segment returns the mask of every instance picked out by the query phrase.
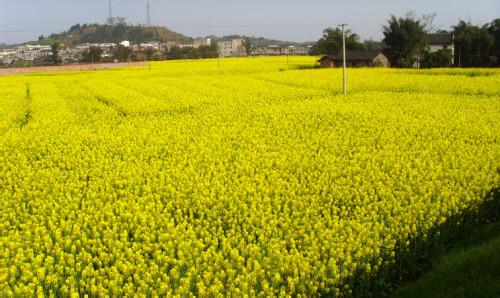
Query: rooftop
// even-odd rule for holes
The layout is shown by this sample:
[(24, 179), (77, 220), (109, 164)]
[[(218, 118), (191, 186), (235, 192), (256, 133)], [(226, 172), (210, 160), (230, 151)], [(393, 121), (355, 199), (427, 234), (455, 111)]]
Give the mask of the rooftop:
[[(346, 59), (349, 60), (371, 60), (375, 59), (378, 55), (382, 53), (381, 51), (347, 51), (346, 54)], [(342, 60), (343, 58), (342, 53), (338, 53), (340, 54), (331, 55), (327, 55), (321, 58), (318, 62), (324, 58), (328, 58), (332, 60)]]
[(428, 34), (427, 37), (427, 42), (429, 45), (438, 44), (452, 44), (453, 42), (453, 35), (449, 33), (445, 33), (441, 34)]

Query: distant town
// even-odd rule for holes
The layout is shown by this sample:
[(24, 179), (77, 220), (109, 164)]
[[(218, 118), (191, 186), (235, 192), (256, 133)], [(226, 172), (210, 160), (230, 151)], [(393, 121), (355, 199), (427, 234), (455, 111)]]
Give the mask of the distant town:
[(0, 67), (21, 67), (124, 62), (255, 56), (296, 56), (309, 55), (320, 56), (319, 67), (339, 67), (341, 63), (342, 44), (344, 34), (346, 45), (346, 64), (351, 67), (398, 67), (421, 68), (450, 67), (498, 67), (500, 54), (500, 18), (479, 26), (461, 20), (449, 30), (437, 30), (433, 25), (435, 14), (426, 15), (419, 17), (411, 13), (402, 17), (391, 16), (387, 25), (383, 27), (384, 40), (367, 40), (361, 41), (359, 35), (347, 29), (344, 33), (340, 28), (324, 28), (322, 38), (314, 42), (299, 43), (236, 35), (219, 37), (214, 35), (196, 38), (189, 37), (162, 27), (150, 25), (149, 17), (147, 25), (131, 25), (126, 23), (123, 17), (114, 18), (110, 15), (105, 24), (76, 24), (67, 31), (49, 36), (40, 36), (37, 41), (12, 46), (0, 45)]
[[(116, 18), (104, 25), (94, 24), (75, 25), (68, 31), (61, 34), (53, 34), (48, 37), (40, 36), (38, 42), (30, 42), (10, 47), (5, 45), (0, 50), (0, 66), (5, 67), (41, 66), (65, 64), (84, 63), (114, 62), (178, 59), (213, 58), (256, 56), (298, 55), (308, 55), (313, 45), (281, 42), (277, 44), (269, 44), (270, 40), (260, 38), (261, 44), (253, 42), (250, 38), (241, 36), (190, 38), (162, 27), (146, 26), (133, 26), (125, 24), (124, 18)], [(75, 35), (79, 35), (81, 39), (74, 39)], [(134, 41), (125, 38), (134, 37)]]
[[(54, 65), (53, 59), (54, 51), (56, 51), (60, 64), (67, 64), (85, 62), (122, 62), (124, 59), (118, 56), (116, 52), (121, 47), (129, 49), (130, 55), (127, 55), (125, 60), (131, 60), (141, 61), (149, 59), (152, 60), (161, 60), (169, 58), (162, 55), (166, 52), (170, 52), (174, 49), (179, 49), (186, 52), (192, 52), (193, 49), (198, 50), (202, 47), (210, 47), (215, 45), (217, 55), (214, 57), (222, 57), (263, 56), (292, 55), (307, 55), (313, 45), (305, 46), (291, 46), (274, 45), (255, 47), (248, 53), (245, 44), (245, 40), (240, 38), (214, 42), (209, 38), (202, 39), (195, 39), (193, 43), (166, 42), (152, 41), (145, 43), (132, 44), (129, 40), (124, 40), (118, 43), (87, 43), (55, 49), (51, 45), (29, 44), (25, 44), (10, 48), (0, 49), (0, 66), (21, 66)], [(95, 61), (90, 61), (86, 56), (93, 50), (100, 53), (95, 55), (90, 54), (90, 58), (96, 58)], [(179, 58), (195, 58), (191, 53)], [(212, 57), (205, 57), (201, 56), (198, 58), (214, 58), (213, 54)], [(189, 48), (192, 51), (184, 51)]]

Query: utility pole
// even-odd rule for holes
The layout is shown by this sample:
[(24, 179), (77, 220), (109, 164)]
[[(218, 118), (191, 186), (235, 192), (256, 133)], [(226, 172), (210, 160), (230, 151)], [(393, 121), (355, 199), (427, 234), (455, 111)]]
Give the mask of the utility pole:
[(347, 26), (347, 24), (341, 24), (337, 26), (341, 26), (342, 30), (342, 34), (343, 44), (342, 46), (343, 48), (343, 88), (344, 96), (348, 95), (347, 94), (346, 74), (346, 54), (345, 35), (345, 26)]
[(461, 49), (459, 46), (458, 50), (459, 50), (458, 60), (459, 68), (461, 68)]

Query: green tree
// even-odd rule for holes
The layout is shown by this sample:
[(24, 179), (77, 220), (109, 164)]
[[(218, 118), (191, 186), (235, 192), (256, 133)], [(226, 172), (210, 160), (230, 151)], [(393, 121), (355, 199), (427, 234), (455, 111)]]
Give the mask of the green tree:
[(422, 57), (421, 67), (426, 68), (432, 68), (451, 67), (453, 63), (453, 57), (451, 49), (440, 49), (439, 51), (433, 52), (428, 51), (424, 52), (423, 59)]
[(489, 31), (488, 25), (481, 27), (471, 24), (472, 23), (460, 20), (458, 24), (452, 28), (455, 36), (456, 59), (456, 64), (465, 67), (487, 67), (492, 65), (492, 54), (495, 44), (495, 38)]
[(93, 46), (92, 46), (82, 54), (82, 61), (85, 62), (90, 62), (92, 63), (101, 61), (102, 56), (102, 52), (103, 52), (101, 48)]
[(250, 55), (252, 50), (252, 44), (250, 38), (246, 37), (245, 38), (243, 44), (243, 45), (245, 49), (246, 55)]
[(148, 47), (144, 49), (143, 52), (145, 56), (148, 61), (154, 60), (155, 54), (156, 54), (156, 50), (155, 49), (151, 47)]
[(61, 45), (60, 43), (56, 41), (51, 46), (51, 61), (55, 64), (53, 65), (57, 65), (61, 63), (61, 60), (59, 56), (59, 51), (61, 47)]
[(199, 58), (199, 54), (196, 48), (186, 47), (181, 48), (177, 47), (172, 47), (171, 49), (165, 52), (165, 56), (170, 60), (182, 59), (186, 59)]
[(424, 27), (419, 20), (416, 20), (412, 15), (407, 15), (406, 17), (396, 18), (393, 14), (387, 24), (383, 28), (384, 39), (383, 40), (386, 46), (384, 51), (392, 66), (401, 67), (411, 67), (418, 61), (419, 57), (423, 54), (427, 44)]
[(164, 52), (164, 56), (169, 60), (184, 59), (210, 58), (214, 58), (218, 57), (217, 44), (212, 42), (211, 46), (200, 46), (199, 48), (189, 47), (185, 47), (181, 48), (177, 47), (172, 47)]
[(114, 48), (113, 53), (113, 59), (118, 61), (121, 62), (125, 62), (130, 60), (132, 55), (132, 50), (128, 47), (122, 46), (124, 45), (119, 44), (118, 46)]
[(198, 49), (198, 53), (200, 58), (216, 58), (218, 57), (218, 53), (217, 44), (213, 42), (212, 43), (210, 46), (200, 46)]
[[(338, 28), (326, 28), (323, 32), (323, 37), (312, 47), (311, 51), (311, 55), (336, 54), (342, 52), (342, 30)], [(345, 31), (346, 37), (346, 50), (364, 50), (363, 44), (359, 40), (359, 36), (349, 30)]]
[(372, 39), (368, 39), (370, 40), (364, 40), (363, 43), (363, 47), (368, 51), (380, 51), (384, 48), (384, 44), (380, 41), (376, 41)]
[(497, 66), (496, 67), (500, 66), (500, 18), (494, 20), (489, 24), (488, 31), (493, 37), (495, 41), (494, 40), (494, 45), (491, 51), (491, 55), (493, 56), (493, 66)]

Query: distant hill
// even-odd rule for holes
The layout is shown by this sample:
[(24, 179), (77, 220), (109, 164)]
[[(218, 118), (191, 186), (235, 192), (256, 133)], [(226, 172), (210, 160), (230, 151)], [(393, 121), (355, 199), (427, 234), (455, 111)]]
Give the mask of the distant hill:
[(156, 26), (149, 27), (143, 26), (138, 26), (122, 24), (111, 25), (91, 24), (78, 24), (71, 27), (69, 31), (58, 34), (53, 34), (46, 38), (40, 38), (37, 43), (49, 44), (55, 41), (61, 42), (67, 45), (75, 45), (85, 43), (95, 43), (108, 42), (117, 43), (127, 39), (133, 43), (140, 43), (152, 41), (171, 42), (189, 42), (193, 39), (176, 32), (170, 30), (164, 27)]

